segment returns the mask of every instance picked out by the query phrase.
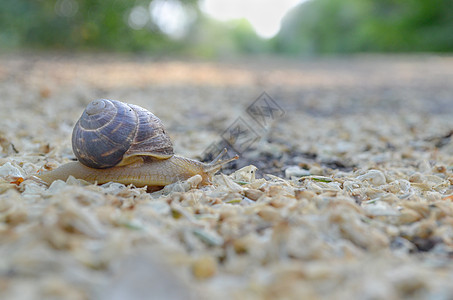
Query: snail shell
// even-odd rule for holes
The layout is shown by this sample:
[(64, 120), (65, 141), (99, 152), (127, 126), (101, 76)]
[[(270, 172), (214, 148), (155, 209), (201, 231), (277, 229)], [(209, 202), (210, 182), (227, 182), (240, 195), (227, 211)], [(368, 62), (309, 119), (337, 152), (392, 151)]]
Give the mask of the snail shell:
[(174, 155), (172, 142), (166, 133), (163, 125), (159, 118), (147, 110), (139, 106), (118, 101), (113, 100), (99, 99), (91, 102), (86, 108), (74, 128), (72, 135), (72, 147), (76, 156), (81, 163), (89, 167), (100, 169), (130, 164), (140, 157), (146, 156), (158, 159), (168, 159)]

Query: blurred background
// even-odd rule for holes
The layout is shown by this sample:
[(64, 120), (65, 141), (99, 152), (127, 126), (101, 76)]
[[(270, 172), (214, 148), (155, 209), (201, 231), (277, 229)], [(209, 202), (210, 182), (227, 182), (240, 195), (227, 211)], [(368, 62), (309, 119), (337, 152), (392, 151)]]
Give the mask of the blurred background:
[[(377, 155), (396, 146), (385, 141), (390, 132), (386, 125), (403, 123), (402, 128), (414, 128), (410, 134), (398, 133), (410, 137), (435, 127), (427, 126), (426, 115), (439, 116), (447, 123), (433, 135), (447, 136), (452, 128), (450, 122), (453, 111), (453, 56), (446, 54), (453, 51), (453, 6), (450, 0), (188, 0), (2, 0), (0, 7), (0, 52), (7, 55), (0, 55), (0, 102), (8, 103), (0, 113), (0, 134), (11, 140), (18, 152), (42, 152), (41, 147), (55, 150), (52, 154), (56, 159), (73, 158), (70, 139), (73, 126), (88, 102), (97, 98), (116, 99), (146, 107), (162, 119), (174, 142), (176, 153), (209, 161), (223, 149), (225, 139), (231, 146), (239, 141), (252, 141), (239, 149), (241, 159), (230, 165), (232, 171), (249, 164), (257, 166), (260, 172), (283, 176), (285, 165), (299, 165), (301, 157), (324, 167), (348, 170), (359, 164), (351, 148), (367, 144), (365, 159), (375, 144)], [(255, 102), (263, 116), (272, 109), (257, 100), (265, 91), (284, 113), (282, 118), (274, 118), (265, 129), (248, 113)], [(376, 132), (376, 142), (364, 142), (359, 132), (368, 126), (367, 132)], [(29, 138), (37, 141), (32, 151), (18, 133), (18, 128)], [(18, 116), (16, 122), (9, 122), (11, 115)], [(247, 132), (241, 140), (236, 132)], [(347, 129), (339, 133), (337, 129), (342, 126)]]
[(108, 51), (160, 55), (180, 55), (201, 58), (218, 58), (252, 54), (304, 56), (366, 52), (453, 52), (453, 6), (450, 0), (283, 0), (279, 1), (255, 0), (242, 1), (238, 0), (223, 1), (219, 0), (130, 0), (114, 1), (92, 0), (3, 0), (0, 9), (0, 51), (5, 52), (21, 50)]

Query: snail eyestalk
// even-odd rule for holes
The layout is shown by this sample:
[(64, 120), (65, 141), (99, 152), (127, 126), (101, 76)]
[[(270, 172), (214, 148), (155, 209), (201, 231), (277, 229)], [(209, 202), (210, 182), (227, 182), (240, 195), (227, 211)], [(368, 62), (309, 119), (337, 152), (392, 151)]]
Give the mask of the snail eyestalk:
[(217, 172), (226, 164), (230, 162), (238, 159), (239, 157), (240, 156), (236, 155), (234, 157), (224, 160), (220, 159), (227, 153), (227, 149), (225, 147), (220, 154), (211, 162), (209, 163), (204, 171), (207, 173), (211, 174), (215, 174)]

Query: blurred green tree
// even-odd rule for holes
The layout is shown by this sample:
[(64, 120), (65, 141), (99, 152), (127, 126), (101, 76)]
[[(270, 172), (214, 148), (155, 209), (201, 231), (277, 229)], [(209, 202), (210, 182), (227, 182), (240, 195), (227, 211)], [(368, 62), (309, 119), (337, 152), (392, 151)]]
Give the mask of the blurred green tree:
[[(240, 54), (272, 53), (297, 54), (311, 54), (367, 52), (400, 52), (431, 51), (442, 52), (453, 51), (453, 7), (450, 0), (307, 0), (288, 13), (283, 21), (281, 30), (277, 36), (269, 41), (258, 37), (248, 21), (244, 19), (225, 22), (216, 21), (202, 14), (198, 6), (198, 0), (128, 0), (114, 1), (92, 0), (2, 0), (0, 7), (0, 49), (32, 48), (76, 50), (141, 51), (156, 53), (187, 53), (197, 56), (207, 57), (230, 56)], [(166, 27), (161, 21), (177, 21), (183, 19), (190, 20), (184, 26), (184, 30), (173, 35), (167, 31), (172, 25)], [(185, 18), (181, 10), (186, 12)], [(153, 10), (156, 6), (161, 9)]]
[[(27, 47), (73, 49), (102, 49), (126, 51), (151, 50), (160, 50), (181, 47), (178, 43), (162, 32), (151, 17), (145, 18), (141, 28), (134, 28), (130, 24), (131, 12), (138, 6), (144, 7), (144, 11), (148, 13), (151, 0), (128, 0), (114, 1), (92, 0), (3, 0), (0, 6), (0, 47), (4, 48)], [(186, 0), (182, 5), (196, 7), (197, 0)]]
[(275, 51), (283, 53), (301, 54), (367, 52), (407, 52), (422, 51), (445, 52), (453, 51), (453, 6), (450, 0), (382, 0), (378, 1), (370, 0), (311, 0), (301, 4), (290, 12), (284, 19), (281, 30), (277, 37), (273, 40)]

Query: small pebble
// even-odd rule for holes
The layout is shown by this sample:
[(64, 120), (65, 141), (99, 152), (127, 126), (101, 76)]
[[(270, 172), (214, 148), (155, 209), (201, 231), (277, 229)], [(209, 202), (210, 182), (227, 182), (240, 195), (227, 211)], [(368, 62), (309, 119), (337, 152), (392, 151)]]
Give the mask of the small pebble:
[(309, 170), (302, 169), (301, 167), (297, 166), (291, 166), (285, 169), (285, 177), (287, 178), (298, 177), (307, 176), (311, 174)]
[(200, 279), (206, 279), (211, 277), (214, 276), (217, 271), (217, 264), (214, 258), (210, 256), (202, 256), (194, 261), (192, 265), (192, 272), (195, 278)]
[(371, 183), (371, 184), (375, 186), (379, 186), (384, 184), (386, 183), (386, 179), (384, 174), (381, 171), (377, 170), (369, 170), (368, 172), (363, 175), (358, 176), (357, 179), (361, 181), (367, 181)]
[(261, 191), (256, 189), (247, 189), (243, 191), (246, 197), (254, 201), (258, 200), (258, 199), (265, 193)]

